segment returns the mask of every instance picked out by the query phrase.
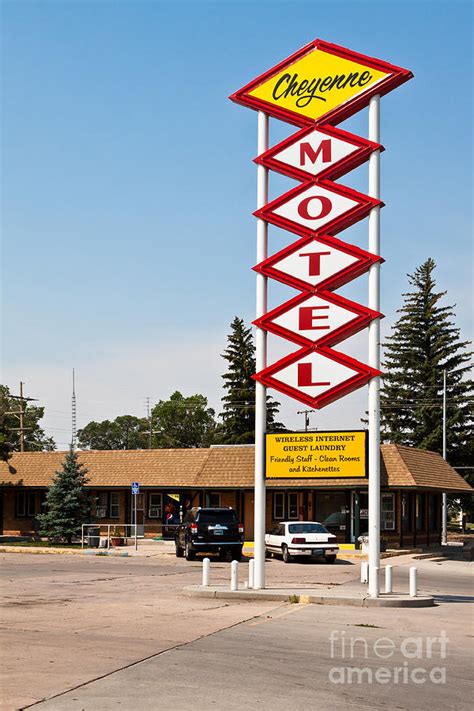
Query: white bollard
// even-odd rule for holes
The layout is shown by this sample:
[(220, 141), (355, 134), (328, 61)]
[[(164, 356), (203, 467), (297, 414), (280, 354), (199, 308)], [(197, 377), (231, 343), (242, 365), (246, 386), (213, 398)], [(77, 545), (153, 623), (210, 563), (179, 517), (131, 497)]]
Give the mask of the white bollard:
[(392, 584), (393, 578), (392, 573), (393, 569), (391, 565), (386, 565), (385, 568), (385, 593), (392, 593)]
[(410, 567), (409, 574), (409, 591), (410, 597), (416, 597), (417, 595), (417, 568), (415, 567)]
[(361, 572), (360, 570), (361, 577), (360, 579), (361, 583), (368, 583), (368, 562), (362, 561), (361, 564)]
[(235, 559), (231, 563), (231, 582), (230, 587), (231, 591), (234, 591), (238, 590), (238, 563)]
[(203, 559), (202, 580), (202, 586), (204, 587), (208, 587), (209, 585), (210, 569), (210, 559), (206, 557), (206, 558)]
[(255, 562), (253, 558), (249, 560), (249, 569), (248, 567), (249, 573), (248, 588), (253, 590), (254, 586), (254, 568)]
[(372, 591), (370, 592), (370, 596), (376, 598), (379, 596), (380, 588), (379, 574), (380, 568), (378, 567), (373, 567), (371, 571), (369, 568), (369, 576), (373, 576), (372, 581)]

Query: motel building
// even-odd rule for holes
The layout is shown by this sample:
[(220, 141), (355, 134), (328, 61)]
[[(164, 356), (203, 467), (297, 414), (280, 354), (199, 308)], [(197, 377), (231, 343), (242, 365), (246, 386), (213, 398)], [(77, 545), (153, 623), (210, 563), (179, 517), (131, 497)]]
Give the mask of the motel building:
[[(182, 449), (79, 451), (79, 458), (88, 470), (88, 487), (93, 501), (91, 522), (108, 524), (123, 532), (123, 525), (133, 523), (132, 482), (140, 482), (140, 493), (136, 498), (138, 535), (153, 537), (163, 532), (172, 535), (172, 529), (166, 529), (166, 524), (178, 523), (185, 510), (193, 506), (230, 506), (236, 509), (244, 525), (246, 540), (253, 540), (254, 520), (254, 445), (232, 445), (198, 449)], [(381, 471), (381, 545), (391, 548), (407, 548), (439, 545), (441, 534), (441, 509), (442, 493), (457, 494), (472, 492), (471, 486), (439, 455), (428, 451), (392, 444), (383, 444), (380, 449)], [(324, 477), (299, 479), (267, 478), (266, 503), (266, 531), (282, 520), (315, 520), (323, 523), (341, 543), (358, 545), (357, 539), (368, 531), (368, 483), (365, 468), (351, 478)], [(3, 535), (35, 535), (39, 530), (34, 517), (41, 512), (47, 489), (65, 457), (66, 452), (26, 452), (14, 454), (8, 463), (1, 462), (0, 518)]]

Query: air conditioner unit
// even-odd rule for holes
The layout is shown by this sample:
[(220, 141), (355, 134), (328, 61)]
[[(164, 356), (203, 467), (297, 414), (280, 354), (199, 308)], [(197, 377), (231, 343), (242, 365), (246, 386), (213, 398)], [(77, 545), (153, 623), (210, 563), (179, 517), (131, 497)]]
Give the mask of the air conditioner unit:
[(97, 507), (96, 510), (96, 517), (99, 518), (106, 518), (106, 507)]
[(156, 507), (153, 507), (149, 509), (149, 518), (159, 518), (160, 516), (160, 508)]

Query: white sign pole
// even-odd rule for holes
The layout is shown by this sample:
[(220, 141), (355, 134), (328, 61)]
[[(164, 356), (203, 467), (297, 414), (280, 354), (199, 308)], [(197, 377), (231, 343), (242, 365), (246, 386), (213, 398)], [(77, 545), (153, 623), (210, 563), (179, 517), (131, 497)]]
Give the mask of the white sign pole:
[(136, 552), (138, 550), (137, 531), (137, 494), (135, 494), (133, 498), (134, 498), (134, 513), (135, 533), (134, 537), (135, 539), (135, 548)]
[[(447, 428), (446, 407), (447, 387), (446, 389), (447, 382), (446, 380), (447, 372), (445, 368), (443, 371), (443, 403), (442, 407), (443, 417), (442, 450), (442, 455), (444, 460), (447, 461)], [(444, 491), (442, 494), (442, 502), (441, 541), (442, 545), (447, 545), (447, 520), (448, 516), (447, 501), (447, 495)]]
[[(254, 589), (265, 589), (265, 444), (266, 422), (266, 386), (256, 381), (255, 408), (255, 479), (254, 502), (254, 557), (255, 561), (254, 580)], [(263, 316), (267, 311), (267, 277), (257, 272), (256, 283), (256, 318)], [(261, 165), (257, 165), (257, 209), (261, 208), (268, 203), (268, 169)], [(266, 259), (268, 250), (268, 227), (266, 221), (257, 218), (257, 264)], [(267, 364), (267, 337), (264, 329), (256, 328), (256, 372), (263, 370)], [(268, 149), (269, 118), (266, 113), (258, 111), (258, 156)]]
[[(378, 571), (380, 567), (380, 377), (374, 377), (368, 384), (369, 466), (368, 502), (369, 510), (369, 596), (378, 597), (379, 591)], [(376, 319), (369, 324), (369, 366), (380, 369), (380, 319)], [(380, 151), (374, 151), (369, 157), (369, 195), (380, 200)], [(376, 255), (380, 255), (380, 207), (374, 207), (369, 214), (369, 251)], [(380, 311), (380, 263), (371, 265), (369, 272), (369, 308)], [(371, 98), (369, 106), (369, 140), (380, 143), (380, 95)]]

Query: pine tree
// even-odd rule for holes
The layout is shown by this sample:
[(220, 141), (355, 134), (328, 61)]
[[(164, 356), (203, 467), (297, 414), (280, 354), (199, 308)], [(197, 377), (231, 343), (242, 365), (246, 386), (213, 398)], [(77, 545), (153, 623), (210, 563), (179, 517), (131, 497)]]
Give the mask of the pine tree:
[[(224, 411), (221, 416), (223, 422), (221, 434), (221, 439), (224, 443), (233, 444), (255, 443), (255, 382), (252, 377), (256, 370), (255, 351), (251, 329), (245, 326), (243, 319), (235, 317), (231, 324), (231, 331), (228, 337), (228, 345), (222, 356), (228, 363), (228, 370), (223, 376), (226, 393), (222, 399)], [(280, 431), (284, 429), (283, 425), (275, 421), (279, 408), (279, 404), (268, 396), (267, 401), (267, 432)]]
[(40, 534), (54, 540), (59, 540), (71, 543), (72, 539), (80, 534), (82, 523), (86, 523), (90, 512), (90, 501), (85, 490), (87, 470), (78, 460), (77, 453), (71, 449), (67, 455), (60, 471), (56, 472), (52, 483), (48, 490), (46, 497), (46, 512), (37, 516), (40, 526)]
[(381, 393), (382, 435), (386, 441), (409, 445), (442, 453), (442, 422), (443, 370), (447, 371), (447, 460), (454, 467), (473, 465), (473, 420), (472, 395), (474, 383), (466, 377), (470, 369), (470, 352), (466, 349), (470, 342), (460, 341), (460, 330), (454, 326), (454, 307), (441, 305), (446, 292), (437, 292), (433, 272), (436, 265), (430, 257), (407, 278), (415, 290), (404, 294), (404, 305), (398, 312), (401, 316), (392, 328), (392, 334), (384, 343), (385, 361), (383, 365), (383, 381)]

